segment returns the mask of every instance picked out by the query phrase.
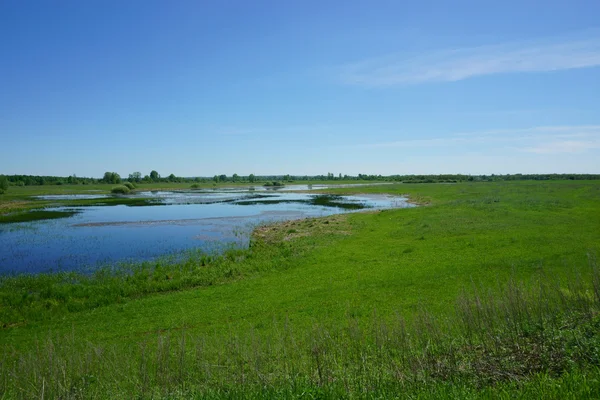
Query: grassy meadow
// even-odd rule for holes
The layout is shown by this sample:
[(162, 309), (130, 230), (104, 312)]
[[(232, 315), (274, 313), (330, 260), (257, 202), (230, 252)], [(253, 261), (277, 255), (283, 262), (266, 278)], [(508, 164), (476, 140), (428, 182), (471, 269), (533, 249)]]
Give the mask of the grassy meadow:
[[(176, 263), (164, 260), (105, 269), (91, 275), (68, 274), (0, 277), (0, 398), (516, 398), (600, 398), (600, 274), (596, 258), (600, 250), (600, 181), (519, 181), (447, 184), (400, 184), (332, 189), (328, 193), (404, 194), (421, 207), (365, 212), (287, 222), (255, 229), (249, 249), (232, 249), (217, 257), (196, 253)], [(3, 197), (5, 210), (36, 208), (47, 203), (31, 200), (27, 195), (81, 193), (82, 189), (57, 186), (44, 193), (45, 187), (22, 188)]]

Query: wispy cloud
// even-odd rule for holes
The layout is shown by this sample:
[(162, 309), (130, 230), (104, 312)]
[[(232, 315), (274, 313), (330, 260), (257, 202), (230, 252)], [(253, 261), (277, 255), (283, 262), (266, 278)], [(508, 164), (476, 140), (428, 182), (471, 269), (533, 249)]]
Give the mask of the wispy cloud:
[(340, 68), (341, 79), (344, 83), (371, 86), (410, 85), (431, 82), (446, 82), (457, 81), (479, 76), (504, 73), (527, 72), (543, 72), (600, 66), (600, 35), (596, 34), (581, 38), (566, 38), (534, 42), (509, 43), (468, 48), (441, 50), (411, 57), (397, 54), (365, 60), (345, 65)]
[(596, 149), (600, 148), (600, 138), (595, 140), (570, 140), (554, 141), (540, 144), (536, 146), (523, 148), (522, 151), (541, 154), (579, 153), (581, 153), (592, 149)]
[(471, 145), (489, 145), (500, 146), (518, 151), (542, 154), (575, 153), (582, 153), (586, 151), (600, 148), (600, 125), (582, 125), (578, 126), (545, 126), (515, 129), (488, 130), (484, 131), (452, 134), (447, 136), (421, 139), (412, 139), (365, 144), (356, 146), (364, 149), (389, 148), (419, 148), (423, 149), (445, 147), (456, 145), (466, 146)]

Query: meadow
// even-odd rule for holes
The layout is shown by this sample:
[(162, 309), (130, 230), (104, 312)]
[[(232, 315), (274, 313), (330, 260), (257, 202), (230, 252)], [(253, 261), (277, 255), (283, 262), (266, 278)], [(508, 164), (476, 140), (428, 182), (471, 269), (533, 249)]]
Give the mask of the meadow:
[[(326, 190), (330, 193), (385, 193), (406, 195), (421, 207), (313, 218), (260, 227), (254, 232), (249, 249), (232, 249), (219, 256), (196, 253), (179, 262), (159, 261), (104, 269), (90, 276), (73, 273), (0, 277), (0, 397), (5, 398), (395, 398), (596, 398), (600, 396), (600, 279), (596, 257), (600, 248), (600, 181), (520, 181), (446, 184), (399, 184)], [(19, 201), (35, 203), (20, 193), (10, 199), (14, 204)]]

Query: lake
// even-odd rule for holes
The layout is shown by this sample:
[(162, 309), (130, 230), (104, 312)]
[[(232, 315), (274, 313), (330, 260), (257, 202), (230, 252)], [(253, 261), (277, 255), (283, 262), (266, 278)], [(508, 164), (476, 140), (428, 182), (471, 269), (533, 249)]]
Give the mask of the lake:
[[(311, 188), (297, 184), (299, 189), (286, 187), (284, 191), (261, 188), (249, 189), (170, 191), (137, 192), (135, 198), (147, 198), (152, 205), (144, 206), (92, 206), (68, 208), (52, 208), (52, 210), (76, 211), (74, 215), (66, 218), (20, 223), (0, 224), (0, 273), (4, 274), (67, 271), (92, 271), (100, 266), (122, 262), (134, 262), (150, 260), (170, 255), (176, 257), (186, 251), (198, 249), (208, 253), (218, 251), (228, 246), (248, 246), (250, 232), (258, 225), (279, 221), (322, 216), (371, 209), (411, 207), (405, 198), (385, 195), (336, 196), (299, 192)], [(44, 199), (66, 199), (91, 198), (88, 194), (87, 195), (43, 196)], [(105, 197), (99, 195), (98, 201)]]

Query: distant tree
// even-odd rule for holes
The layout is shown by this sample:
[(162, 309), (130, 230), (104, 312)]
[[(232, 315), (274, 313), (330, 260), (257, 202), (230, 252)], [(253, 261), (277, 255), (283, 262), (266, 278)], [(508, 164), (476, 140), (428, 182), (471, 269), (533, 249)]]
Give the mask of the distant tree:
[(103, 179), (102, 177), (102, 182), (116, 184), (121, 183), (121, 179), (120, 175), (115, 172), (105, 172)]
[(152, 182), (152, 180), (149, 175), (145, 175), (143, 179), (142, 178), (142, 182), (148, 183)]
[(177, 177), (173, 174), (170, 174), (168, 178), (167, 178), (169, 182), (175, 182), (177, 181)]
[(9, 185), (9, 183), (8, 179), (4, 176), (0, 176), (0, 194), (1, 194), (5, 193), (8, 189)]
[(254, 183), (256, 179), (254, 174), (250, 174), (248, 178), (249, 182)]
[(232, 176), (232, 181), (235, 182), (239, 181), (239, 177), (237, 173), (234, 173)]
[(139, 172), (135, 172), (131, 174), (129, 174), (128, 180), (131, 182), (140, 182), (142, 179), (142, 174)]
[(226, 182), (227, 180), (227, 176), (224, 174), (220, 175), (219, 176), (219, 180), (223, 182)]
[(219, 182), (219, 177), (220, 176), (216, 175), (213, 177), (214, 182), (217, 183)]
[(150, 174), (150, 178), (151, 180), (156, 182), (157, 181), (160, 179), (160, 176), (157, 171), (153, 170), (152, 170)]

